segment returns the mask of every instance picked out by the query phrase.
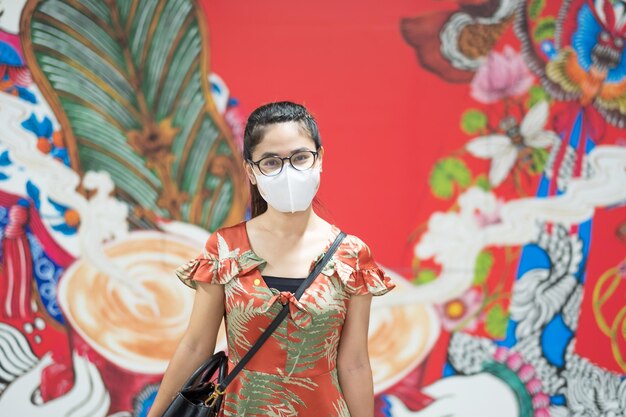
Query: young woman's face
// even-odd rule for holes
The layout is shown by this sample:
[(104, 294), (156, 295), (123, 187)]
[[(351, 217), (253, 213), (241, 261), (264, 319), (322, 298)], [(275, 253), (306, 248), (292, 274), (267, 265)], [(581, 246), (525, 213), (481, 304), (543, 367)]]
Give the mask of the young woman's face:
[[(295, 152), (303, 150), (316, 151), (315, 141), (305, 133), (297, 122), (285, 122), (270, 125), (266, 127), (264, 136), (259, 143), (254, 149), (251, 156), (253, 161), (258, 161), (262, 158), (269, 156), (289, 157)], [(256, 182), (250, 164), (244, 161), (244, 166), (250, 180), (254, 185)], [(321, 166), (324, 149), (320, 147), (315, 166)], [(258, 175), (262, 175), (255, 165), (254, 170)], [(290, 163), (285, 160), (285, 164)]]

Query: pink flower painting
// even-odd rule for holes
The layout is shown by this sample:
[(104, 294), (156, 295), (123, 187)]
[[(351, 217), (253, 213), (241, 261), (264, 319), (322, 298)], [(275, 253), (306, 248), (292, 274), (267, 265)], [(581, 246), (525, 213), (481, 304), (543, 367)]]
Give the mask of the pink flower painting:
[(476, 330), (478, 323), (478, 314), (484, 298), (483, 293), (474, 287), (461, 296), (444, 303), (437, 305), (436, 308), (441, 318), (442, 327), (447, 331), (455, 331), (461, 328), (470, 331)]
[(470, 94), (477, 101), (488, 104), (493, 103), (508, 97), (515, 97), (523, 94), (527, 92), (533, 83), (534, 78), (525, 64), (521, 55), (511, 47), (507, 45), (504, 49), (502, 53), (492, 51), (488, 55), (483, 63), (477, 71), (471, 83), (471, 89)]

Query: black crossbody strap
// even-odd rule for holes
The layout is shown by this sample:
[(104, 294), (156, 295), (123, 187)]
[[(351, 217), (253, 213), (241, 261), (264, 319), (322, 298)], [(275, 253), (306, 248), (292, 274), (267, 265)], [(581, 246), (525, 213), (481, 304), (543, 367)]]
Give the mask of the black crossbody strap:
[[(289, 304), (285, 304), (280, 312), (264, 332), (250, 349), (238, 363), (235, 367), (216, 388), (217, 393), (221, 393), (241, 370), (245, 365), (259, 349), (262, 345), (270, 336), (273, 331), (278, 327), (288, 314), (289, 308)], [(299, 300), (308, 286), (313, 282), (323, 269), (339, 246), (346, 235), (346, 232), (340, 232), (335, 239), (333, 243), (324, 256), (317, 264), (305, 281), (301, 284), (294, 294), (295, 298)]]

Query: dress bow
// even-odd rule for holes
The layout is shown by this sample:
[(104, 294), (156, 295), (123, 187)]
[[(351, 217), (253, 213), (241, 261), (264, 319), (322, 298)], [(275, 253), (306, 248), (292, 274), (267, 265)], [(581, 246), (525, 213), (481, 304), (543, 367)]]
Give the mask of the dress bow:
[(267, 312), (278, 299), (283, 306), (289, 303), (289, 313), (292, 319), (299, 327), (303, 328), (309, 325), (312, 319), (311, 314), (295, 296), (291, 291), (282, 291), (273, 295), (266, 303), (263, 312)]

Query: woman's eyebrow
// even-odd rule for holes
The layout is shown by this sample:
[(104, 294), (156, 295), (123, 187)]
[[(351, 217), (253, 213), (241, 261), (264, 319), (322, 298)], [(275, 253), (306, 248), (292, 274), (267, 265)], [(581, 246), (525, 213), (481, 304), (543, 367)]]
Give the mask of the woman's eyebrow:
[[(262, 154), (260, 158), (263, 158), (271, 156), (280, 156), (276, 153), (272, 152), (266, 152)], [(290, 155), (300, 151), (309, 151), (311, 150), (305, 147), (301, 147), (301, 148), (296, 149), (291, 152)]]

